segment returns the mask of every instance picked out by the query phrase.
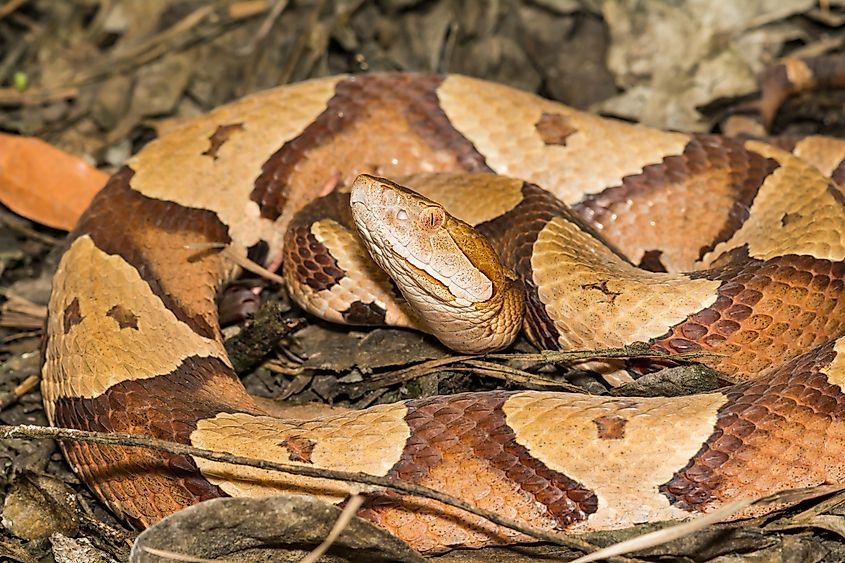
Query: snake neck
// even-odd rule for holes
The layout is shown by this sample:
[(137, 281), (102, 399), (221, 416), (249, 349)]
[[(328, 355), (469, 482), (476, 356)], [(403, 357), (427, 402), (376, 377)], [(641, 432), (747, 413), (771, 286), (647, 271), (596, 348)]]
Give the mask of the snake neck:
[(567, 207), (545, 191), (531, 184), (522, 186), (523, 200), (506, 214), (476, 227), (495, 247), (505, 265), (514, 270), (524, 282), (529, 313), (525, 319), (526, 334), (538, 347), (564, 349), (618, 347), (637, 342), (649, 342), (666, 332), (666, 324), (657, 322), (652, 314), (655, 308), (666, 309), (668, 294), (673, 295), (671, 316), (679, 323), (691, 313), (713, 304), (719, 282), (706, 279), (692, 279), (687, 275), (648, 272), (633, 265), (598, 233), (581, 220)]

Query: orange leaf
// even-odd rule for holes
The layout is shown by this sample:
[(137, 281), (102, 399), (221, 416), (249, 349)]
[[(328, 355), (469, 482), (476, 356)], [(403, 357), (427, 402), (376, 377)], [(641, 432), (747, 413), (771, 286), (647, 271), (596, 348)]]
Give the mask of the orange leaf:
[(91, 166), (78, 157), (66, 153), (37, 138), (0, 134), (0, 202), (15, 212), (36, 222), (59, 229), (70, 230), (96, 193), (105, 185), (108, 175)]

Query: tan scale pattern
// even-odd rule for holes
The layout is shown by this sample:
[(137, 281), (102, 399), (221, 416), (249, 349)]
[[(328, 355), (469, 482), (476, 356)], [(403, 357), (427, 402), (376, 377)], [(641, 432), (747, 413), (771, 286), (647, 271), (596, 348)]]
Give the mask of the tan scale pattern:
[(761, 263), (742, 261), (719, 271), (707, 272), (708, 278), (722, 281), (717, 298), (711, 307), (697, 312), (652, 344), (656, 349), (673, 352), (687, 352), (701, 349), (713, 351), (721, 355), (704, 361), (735, 380), (747, 379), (830, 340), (830, 334), (842, 334), (845, 329), (845, 302), (841, 299), (845, 267), (842, 263), (790, 255)]
[[(49, 409), (59, 397), (96, 397), (120, 381), (146, 379), (173, 372), (188, 356), (215, 357), (228, 364), (228, 358), (220, 342), (200, 336), (175, 317), (152, 292), (136, 270), (117, 256), (110, 256), (97, 249), (88, 237), (79, 237), (64, 254), (55, 277), (50, 303), (49, 332), (53, 335), (46, 349), (43, 391)], [(108, 313), (116, 304), (135, 314), (138, 329), (122, 328)], [(63, 329), (63, 312), (75, 299), (78, 303), (81, 319), (66, 334)]]
[[(129, 160), (128, 164), (136, 172), (131, 184), (134, 189), (149, 197), (179, 203), (187, 207), (211, 210), (228, 226), (232, 240), (246, 248), (262, 240), (269, 243), (271, 257), (279, 253), (286, 222), (277, 223), (261, 218), (258, 204), (249, 199), (263, 163), (283, 144), (296, 136), (323, 111), (341, 76), (308, 81), (251, 95), (234, 104), (226, 105), (188, 122), (176, 132), (148, 144), (143, 151)], [(216, 159), (203, 153), (209, 150), (211, 140), (220, 124), (241, 123), (242, 131), (234, 131), (216, 151)], [(304, 205), (305, 201), (291, 202), (291, 212)]]
[(715, 302), (717, 289), (721, 282), (703, 279), (694, 280), (682, 274), (664, 274), (647, 272), (626, 263), (572, 223), (557, 217), (547, 224), (539, 234), (531, 260), (536, 285), (542, 302), (554, 305), (545, 307), (560, 335), (557, 343), (562, 349), (616, 347), (639, 341), (646, 342), (663, 334), (672, 326)]
[[(442, 205), (449, 213), (471, 225), (477, 225), (503, 215), (518, 205), (522, 200), (522, 180), (514, 178), (483, 173), (442, 173), (438, 174), (419, 174), (401, 178), (399, 183)], [(485, 197), (478, 197), (481, 192)]]
[[(677, 192), (685, 191), (709, 194), (705, 202), (682, 196), (674, 190), (662, 190), (647, 196), (647, 205), (629, 198), (613, 204), (604, 213), (610, 220), (596, 225), (600, 232), (611, 241), (635, 264), (640, 264), (648, 250), (660, 249), (660, 263), (668, 272), (687, 272), (699, 268), (699, 249), (714, 240), (723, 226), (711, 218), (726, 216), (734, 201), (733, 196), (722, 189), (731, 173), (729, 170), (711, 172), (701, 177), (692, 177), (687, 180), (688, 187), (678, 187)], [(654, 214), (654, 208), (667, 210), (656, 218), (647, 219), (635, 211), (646, 214)], [(588, 213), (587, 218), (593, 223), (592, 214)]]
[[(674, 473), (699, 451), (702, 445), (712, 433), (718, 410), (727, 403), (727, 398), (719, 393), (672, 398), (613, 398), (530, 392), (510, 396), (503, 406), (507, 423), (514, 430), (516, 442), (526, 447), (530, 453), (551, 469), (564, 473), (595, 492), (599, 499), (598, 510), (584, 523), (576, 524), (575, 529), (580, 531), (612, 528), (643, 522), (682, 518), (687, 514), (670, 505), (670, 500), (658, 488), (671, 479)], [(596, 421), (610, 416), (625, 419), (625, 435), (617, 439), (599, 439)]]
[[(389, 276), (382, 270), (376, 266), (359, 241), (357, 236), (336, 222), (329, 220), (321, 220), (312, 224), (311, 232), (328, 250), (346, 275), (328, 290), (306, 296), (295, 295), (301, 303), (306, 302), (312, 305), (309, 311), (324, 319), (339, 323), (345, 323), (342, 313), (349, 307), (349, 303), (361, 302), (365, 304), (374, 303), (386, 312), (385, 323), (392, 326), (415, 328), (419, 326), (412, 316), (405, 303), (394, 296)], [(299, 285), (297, 291), (307, 289)]]
[[(543, 529), (567, 529), (573, 523), (586, 519), (595, 510), (596, 500), (594, 493), (564, 475), (553, 472), (514, 441), (512, 428), (508, 427), (501, 406), (512, 393), (489, 392), (437, 397), (407, 402), (408, 414), (406, 418), (411, 434), (400, 461), (392, 469), (388, 476), (452, 494), (475, 505)], [(362, 514), (423, 551), (436, 551), (448, 546), (462, 545), (479, 547), (492, 542), (521, 540), (512, 530), (505, 530), (437, 503), (406, 496), (390, 495), (385, 502), (377, 500)]]
[[(213, 418), (198, 421), (196, 430), (190, 435), (191, 444), (198, 447), (282, 463), (287, 463), (384, 476), (399, 459), (410, 433), (404, 419), (407, 411), (402, 403), (374, 407), (365, 411), (352, 412), (303, 422), (281, 420), (270, 417), (238, 413), (230, 414), (222, 413)], [(341, 482), (319, 479), (230, 465), (194, 458), (203, 475), (231, 496), (256, 496), (291, 491), (311, 494), (332, 502), (338, 502), (350, 494), (350, 485)], [(313, 445), (308, 462), (301, 461), (299, 450), (286, 446), (285, 441), (290, 439), (306, 440)]]
[(759, 187), (778, 163), (745, 149), (740, 141), (712, 135), (696, 135), (691, 137), (682, 154), (666, 157), (660, 162), (645, 166), (642, 173), (626, 177), (620, 185), (611, 187), (598, 194), (586, 198), (573, 207), (578, 214), (592, 225), (634, 264), (642, 264), (647, 252), (658, 253), (659, 267), (648, 268), (653, 271), (688, 272), (702, 268), (701, 257), (719, 241), (726, 240), (743, 221)]
[(845, 158), (845, 139), (839, 139), (830, 137), (818, 136), (809, 136), (797, 142), (792, 152), (797, 157), (805, 162), (813, 165), (824, 175), (830, 177)]
[(833, 362), (828, 366), (819, 370), (828, 377), (827, 379), (830, 384), (838, 386), (845, 393), (845, 360), (845, 339), (840, 339), (835, 342), (833, 349), (836, 354), (837, 361)]
[[(783, 164), (769, 176), (761, 187), (751, 207), (749, 217), (731, 239), (719, 245), (703, 259), (706, 264), (729, 250), (746, 246), (750, 257), (763, 260), (790, 254), (802, 254), (837, 262), (845, 260), (845, 216), (842, 212), (842, 205), (832, 192), (830, 180), (819, 174), (815, 168), (792, 156), (762, 142), (747, 141), (748, 148), (766, 156), (774, 157)], [(791, 189), (799, 185), (801, 189)]]
[(277, 224), (283, 229), (295, 212), (313, 199), (315, 194), (333, 186), (348, 187), (359, 174), (368, 173), (392, 178), (423, 172), (483, 169), (483, 158), (451, 128), (439, 109), (433, 91), (441, 78), (434, 75), (385, 75), (373, 74), (353, 76), (338, 82), (335, 94), (329, 104), (330, 112), (305, 128), (295, 142), (279, 150), (277, 154), (289, 168), (282, 171), (286, 192), (286, 203)]
[[(625, 176), (639, 173), (646, 164), (658, 163), (665, 157), (681, 153), (690, 138), (686, 135), (666, 132), (604, 119), (504, 86), (462, 76), (449, 76), (437, 90), (441, 105), (451, 122), (485, 157), (487, 163), (495, 172), (532, 182), (550, 191), (567, 204), (577, 203), (586, 195), (597, 193), (608, 187), (620, 184)], [(546, 145), (535, 126), (545, 112), (559, 114), (566, 117), (569, 126), (578, 131), (567, 136), (566, 145)]]
[[(428, 499), (409, 498), (396, 506), (379, 507), (363, 514), (366, 518), (387, 529), (422, 553), (444, 551), (444, 547), (463, 547), (476, 548), (495, 543), (510, 543), (530, 541), (527, 537), (512, 530), (495, 525), (484, 519)], [(492, 471), (485, 460), (477, 458), (466, 458), (439, 465), (428, 472), (426, 480), (421, 484), (439, 491), (451, 491), (476, 506), (491, 510), (505, 517), (516, 519), (541, 529), (549, 529), (554, 527), (552, 519), (538, 513), (533, 501), (522, 497), (517, 482), (503, 477), (500, 473)], [(460, 490), (456, 490), (456, 474), (467, 475), (473, 478), (460, 481)]]
[[(676, 506), (688, 511), (708, 510), (723, 503), (742, 498), (753, 498), (769, 494), (773, 491), (844, 482), (845, 473), (842, 461), (845, 451), (845, 397), (840, 388), (829, 381), (824, 372), (841, 370), (842, 356), (835, 352), (833, 342), (818, 347), (768, 372), (755, 380), (726, 388), (722, 392), (728, 400), (721, 409), (713, 432), (701, 449), (661, 490), (672, 497)], [(735, 517), (753, 516), (770, 511), (773, 507), (764, 505), (750, 508)]]

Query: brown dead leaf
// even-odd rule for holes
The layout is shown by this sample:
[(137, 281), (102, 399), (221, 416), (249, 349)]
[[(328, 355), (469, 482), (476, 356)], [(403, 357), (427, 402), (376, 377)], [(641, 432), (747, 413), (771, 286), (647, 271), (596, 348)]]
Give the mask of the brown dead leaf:
[[(129, 559), (131, 563), (156, 563), (176, 560), (189, 561), (217, 559), (242, 562), (276, 561), (281, 562), (298, 562), (327, 537), (341, 514), (341, 509), (312, 497), (293, 495), (279, 495), (265, 497), (212, 499), (179, 511), (147, 529), (135, 541)], [(424, 559), (393, 535), (355, 516), (337, 537), (322, 561), (353, 563), (362, 562), (372, 563), (389, 562), (424, 563)]]
[(25, 473), (16, 477), (4, 502), (2, 514), (4, 527), (16, 536), (28, 540), (44, 538), (58, 532), (73, 536), (77, 531), (78, 522), (76, 518), (74, 493), (66, 484), (54, 477), (32, 473)]
[(78, 157), (64, 152), (37, 138), (0, 134), (0, 202), (18, 214), (37, 222), (57, 229), (70, 230), (95, 194), (106, 182), (108, 175), (91, 166)]

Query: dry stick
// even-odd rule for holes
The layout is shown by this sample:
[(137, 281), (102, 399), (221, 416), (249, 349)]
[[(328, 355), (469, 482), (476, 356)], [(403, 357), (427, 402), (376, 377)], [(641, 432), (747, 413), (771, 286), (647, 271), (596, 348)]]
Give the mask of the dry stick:
[(350, 497), (334, 525), (322, 543), (299, 561), (299, 563), (316, 563), (322, 556), (334, 543), (350, 522), (364, 502), (365, 497), (357, 493)]
[(288, 0), (277, 0), (273, 6), (258, 30), (246, 44), (236, 50), (237, 54), (243, 56), (251, 54), (255, 49), (257, 45), (265, 39), (272, 29), (277, 20), (288, 5)]
[(709, 526), (718, 523), (754, 503), (754, 499), (742, 499), (728, 504), (708, 514), (677, 525), (644, 534), (609, 546), (575, 560), (570, 563), (590, 563), (613, 556), (638, 551), (667, 543), (676, 539), (684, 537)]
[[(12, 88), (0, 88), (0, 105), (35, 105), (63, 99), (74, 98), (79, 95), (79, 87), (86, 85), (116, 73), (125, 72), (154, 60), (168, 53), (182, 49), (224, 28), (229, 24), (259, 15), (269, 9), (265, 2), (234, 2), (221, 6), (213, 5), (203, 6), (183, 18), (170, 27), (125, 51), (94, 64), (78, 75), (70, 86), (64, 86), (58, 89), (31, 88), (22, 93)], [(8, 4), (0, 7), (0, 13), (8, 6), (21, 0), (13, 0)], [(243, 6), (239, 9), (234, 8), (239, 5)]]
[(792, 521), (798, 523), (805, 523), (822, 514), (831, 510), (844, 502), (845, 502), (845, 493), (839, 493), (828, 499), (817, 504), (812, 507), (797, 514), (791, 518)]
[[(423, 362), (409, 367), (374, 375), (362, 383), (350, 384), (349, 388), (362, 393), (421, 377), (444, 367), (449, 370), (460, 372), (470, 372), (505, 380), (556, 388), (574, 392), (584, 393), (584, 389), (570, 384), (483, 360), (490, 359), (533, 361), (545, 363), (578, 361), (587, 359), (606, 358), (657, 358), (685, 362), (712, 354), (699, 352), (668, 355), (663, 353), (625, 348), (612, 349), (561, 351), (549, 351), (533, 354), (489, 354), (482, 357), (471, 355), (456, 355)], [(452, 364), (466, 363), (468, 367), (463, 367)]]
[(843, 487), (839, 485), (821, 485), (813, 487), (786, 490), (760, 497), (747, 499), (740, 499), (727, 504), (711, 512), (693, 519), (620, 542), (574, 560), (570, 563), (590, 563), (614, 556), (655, 547), (686, 536), (728, 519), (747, 507), (754, 505), (786, 504), (792, 504), (825, 495), (842, 491)]
[(185, 245), (185, 248), (195, 250), (220, 250), (222, 255), (235, 264), (245, 270), (251, 272), (277, 284), (284, 286), (286, 282), (283, 277), (265, 268), (259, 264), (235, 252), (231, 245), (223, 243), (192, 243)]
[(186, 45), (180, 45), (180, 40), (189, 42), (188, 35), (194, 28), (214, 14), (220, 16), (215, 5), (204, 5), (187, 15), (168, 28), (122, 52), (115, 56), (106, 58), (105, 62), (99, 62), (83, 73), (75, 80), (75, 85), (82, 85), (102, 78), (115, 72), (125, 72), (133, 68), (152, 61), (168, 52), (177, 50)]
[(20, 105), (29, 106), (47, 104), (55, 101), (59, 101), (76, 98), (79, 94), (80, 90), (76, 87), (65, 87), (57, 89), (49, 89), (33, 87), (21, 92), (14, 88), (0, 88), (0, 106), (12, 105), (15, 106)]
[(349, 384), (348, 389), (355, 393), (361, 394), (421, 377), (436, 372), (442, 367), (461, 362), (474, 356), (449, 356), (449, 357), (431, 360), (426, 361), (412, 366), (374, 375), (362, 382), (358, 383)]
[[(561, 362), (572, 362), (584, 360), (628, 358), (657, 358), (683, 362), (693, 361), (705, 357), (720, 356), (716, 353), (701, 351), (670, 354), (653, 350), (644, 344), (606, 349), (560, 351), (554, 350), (545, 350), (539, 353), (513, 353), (485, 354), (483, 359), (494, 359), (532, 361), (548, 363)], [(285, 284), (284, 278), (255, 262), (236, 253), (231, 245), (223, 243), (191, 243), (185, 248), (200, 250), (219, 249), (225, 257), (243, 269), (281, 285)], [(435, 360), (440, 365), (468, 360), (479, 357), (474, 355), (464, 355)], [(385, 378), (396, 377), (405, 374), (403, 369), (381, 376)], [(518, 377), (524, 377), (528, 372), (515, 373), (509, 372)], [(410, 370), (419, 369), (423, 364), (405, 369)], [(573, 386), (573, 390), (583, 391), (583, 389)], [(487, 368), (492, 369), (493, 364), (488, 364)]]
[[(24, 330), (32, 330), (40, 334), (44, 326), (44, 323), (47, 316), (47, 307), (33, 303), (27, 299), (22, 297), (11, 291), (0, 289), (0, 296), (4, 296), (7, 300), (0, 308), (0, 326)], [(2, 342), (9, 342), (12, 338), (6, 338)]]
[(478, 360), (467, 360), (463, 362), (470, 368), (449, 368), (458, 371), (467, 371), (474, 372), (494, 378), (503, 380), (508, 382), (532, 385), (572, 392), (583, 393), (584, 389), (572, 384), (552, 378), (539, 375), (495, 363)]
[(0, 220), (5, 226), (22, 234), (28, 237), (53, 246), (59, 245), (62, 241), (54, 237), (36, 230), (30, 227), (27, 222), (12, 214), (5, 211), (0, 211)]
[(319, 0), (310, 13), (301, 33), (299, 34), (293, 47), (290, 51), (287, 58), (287, 62), (279, 74), (278, 83), (283, 84), (289, 83), (299, 63), (308, 44), (311, 35), (314, 29), (319, 22), (319, 17), (323, 10), (327, 0)]
[(10, 0), (1, 6), (0, 7), (0, 19), (2, 19), (14, 12), (25, 4), (29, 0)]
[(34, 374), (27, 377), (24, 381), (17, 385), (13, 391), (4, 393), (0, 393), (0, 410), (4, 409), (10, 405), (18, 401), (22, 397), (34, 389), (40, 381), (40, 376), (35, 374)]
[(653, 358), (684, 362), (691, 361), (706, 357), (717, 357), (722, 355), (718, 353), (701, 351), (670, 354), (650, 349), (645, 345), (633, 345), (619, 348), (570, 350), (566, 351), (556, 350), (544, 350), (538, 353), (505, 353), (485, 354), (484, 359), (495, 359), (546, 362), (546, 363), (565, 362), (600, 359), (648, 359)]
[[(114, 446), (139, 447), (163, 451), (175, 455), (193, 456), (212, 461), (318, 478), (358, 483), (382, 489), (390, 489), (403, 493), (433, 500), (462, 510), (535, 539), (568, 547), (587, 553), (594, 552), (598, 548), (588, 542), (559, 533), (542, 530), (527, 526), (489, 510), (482, 509), (453, 496), (422, 486), (394, 479), (361, 473), (327, 469), (301, 465), (286, 464), (251, 458), (196, 447), (140, 435), (96, 432), (65, 428), (56, 428), (28, 425), (14, 426), (0, 425), (0, 438), (6, 439), (17, 438), (48, 439), (68, 440)], [(618, 559), (630, 563), (635, 560)]]

